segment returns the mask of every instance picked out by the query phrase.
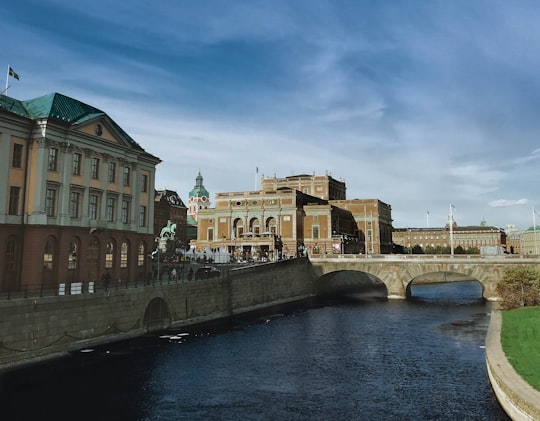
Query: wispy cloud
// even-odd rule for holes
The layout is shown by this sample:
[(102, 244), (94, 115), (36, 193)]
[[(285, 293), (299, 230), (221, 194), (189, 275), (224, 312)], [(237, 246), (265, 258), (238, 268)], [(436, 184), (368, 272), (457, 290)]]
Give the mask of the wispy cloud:
[(491, 201), (489, 204), (490, 207), (508, 207), (525, 205), (530, 203), (528, 199), (522, 198), (523, 199), (513, 200), (502, 199)]

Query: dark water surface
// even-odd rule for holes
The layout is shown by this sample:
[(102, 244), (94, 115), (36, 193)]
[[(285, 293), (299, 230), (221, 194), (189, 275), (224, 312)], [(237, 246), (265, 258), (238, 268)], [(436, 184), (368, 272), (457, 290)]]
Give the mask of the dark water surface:
[(486, 372), (484, 341), (489, 320), (490, 304), (482, 301), (479, 284), (467, 282), (413, 287), (414, 300), (392, 301), (357, 298), (338, 301), (289, 313), (268, 315), (256, 320), (244, 321), (223, 331), (190, 332), (186, 330), (172, 333), (191, 333), (176, 339), (154, 336), (81, 353), (62, 361), (4, 376), (0, 384), (1, 420), (303, 420), (508, 420), (495, 399)]

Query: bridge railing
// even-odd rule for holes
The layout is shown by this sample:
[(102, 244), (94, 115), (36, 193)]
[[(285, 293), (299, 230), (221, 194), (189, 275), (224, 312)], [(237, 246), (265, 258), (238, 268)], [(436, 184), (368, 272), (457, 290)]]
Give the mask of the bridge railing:
[(540, 263), (540, 256), (536, 255), (521, 255), (511, 254), (491, 255), (469, 254), (443, 255), (439, 254), (358, 254), (311, 254), (309, 258), (316, 259), (352, 259), (375, 260), (393, 261), (414, 260), (447, 260), (451, 259), (456, 260), (509, 260), (524, 260), (536, 263)]

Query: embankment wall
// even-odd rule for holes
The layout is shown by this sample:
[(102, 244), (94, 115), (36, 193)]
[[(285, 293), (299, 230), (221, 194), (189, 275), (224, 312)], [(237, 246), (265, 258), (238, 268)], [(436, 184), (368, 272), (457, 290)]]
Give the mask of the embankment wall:
[(513, 368), (506, 358), (501, 344), (500, 337), (502, 322), (501, 314), (499, 310), (494, 310), (491, 314), (491, 319), (486, 340), (486, 355), (487, 369), (490, 381), (495, 394), (500, 404), (513, 421), (534, 421), (540, 420), (540, 393), (527, 383)]
[(186, 326), (225, 318), (251, 311), (312, 297), (314, 278), (309, 260), (302, 258), (297, 259), (229, 270), (219, 278), (133, 288), (101, 290), (86, 294), (4, 300), (0, 301), (0, 371), (11, 369), (65, 355), (70, 352), (88, 347), (143, 335), (148, 332), (173, 327)]

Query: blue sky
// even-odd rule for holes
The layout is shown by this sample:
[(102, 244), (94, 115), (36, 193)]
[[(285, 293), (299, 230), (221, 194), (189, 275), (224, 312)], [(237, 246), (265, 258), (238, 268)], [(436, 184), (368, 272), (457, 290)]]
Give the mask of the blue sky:
[(539, 182), (540, 144), (540, 5), (537, 1), (461, 0), (410, 0), (406, 1), (323, 0), (122, 1), (19, 0), (2, 5), (0, 24), (3, 29), (0, 67), (11, 65), (21, 80), (10, 79), (9, 95), (24, 100), (57, 91), (102, 109), (148, 151), (164, 160), (157, 168), (156, 187), (176, 190), (185, 201), (200, 170), (209, 193), (254, 190), (260, 176), (330, 173), (334, 178), (346, 180), (348, 198), (376, 198), (391, 205), (395, 227), (443, 226), (447, 222), (450, 202), (458, 225), (478, 225), (484, 218), (489, 225), (526, 227), (532, 226), (534, 205), (540, 209)]

